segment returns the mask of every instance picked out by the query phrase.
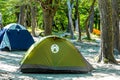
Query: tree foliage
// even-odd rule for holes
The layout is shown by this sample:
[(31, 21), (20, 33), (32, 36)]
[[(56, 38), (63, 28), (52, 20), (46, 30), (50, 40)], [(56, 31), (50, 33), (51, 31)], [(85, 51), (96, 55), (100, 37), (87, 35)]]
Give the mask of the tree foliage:
[[(20, 6), (24, 4), (27, 5), (37, 5), (37, 21), (38, 27), (43, 28), (42, 25), (43, 27), (43, 13), (41, 7), (42, 6), (46, 9), (49, 7), (47, 6), (51, 6), (51, 9), (57, 8), (55, 7), (58, 6), (59, 4), (59, 6), (54, 18), (55, 24), (57, 25), (57, 29), (60, 30), (63, 28), (66, 29), (68, 20), (67, 21), (67, 16), (66, 14), (68, 10), (67, 9), (67, 0), (52, 0), (52, 1), (52, 3), (47, 5), (44, 5), (51, 1), (51, 0), (0, 0), (0, 11), (3, 15), (3, 24), (6, 25), (12, 22), (16, 22), (17, 18), (15, 14), (16, 12), (20, 12)], [(92, 0), (79, 0), (79, 4), (80, 2), (78, 9), (79, 7), (79, 12), (81, 17), (80, 19), (81, 23), (80, 24), (83, 30), (84, 28), (84, 22), (87, 17), (88, 13), (89, 13), (89, 9), (92, 2)], [(72, 13), (76, 12), (75, 11), (74, 8)], [(42, 2), (40, 3), (36, 2), (38, 1)], [(74, 18), (74, 15), (71, 16)], [(75, 2), (74, 3), (75, 5)]]

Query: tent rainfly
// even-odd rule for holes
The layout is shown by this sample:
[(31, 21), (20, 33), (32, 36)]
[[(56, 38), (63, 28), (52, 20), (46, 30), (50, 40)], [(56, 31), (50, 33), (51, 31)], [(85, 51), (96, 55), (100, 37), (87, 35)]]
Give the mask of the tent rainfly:
[(48, 36), (46, 37), (45, 37), (41, 39), (30, 47), (21, 61), (21, 64), (20, 71), (24, 73), (85, 73), (90, 72), (93, 68), (91, 64), (85, 59), (74, 45), (69, 41), (65, 39), (55, 36)]

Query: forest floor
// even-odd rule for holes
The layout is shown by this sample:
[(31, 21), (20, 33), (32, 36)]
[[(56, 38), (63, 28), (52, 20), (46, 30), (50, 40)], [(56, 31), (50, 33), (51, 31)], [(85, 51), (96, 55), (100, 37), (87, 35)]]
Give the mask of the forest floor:
[[(76, 47), (80, 50), (81, 53), (88, 61), (94, 68), (94, 70), (88, 73), (84, 74), (25, 74), (20, 72), (19, 70), (20, 66), (20, 62), (22, 58), (25, 53), (25, 51), (11, 51), (13, 52), (0, 51), (0, 80), (108, 80), (106, 79), (111, 80), (120, 80), (120, 64), (117, 65), (113, 64), (107, 64), (99, 63), (95, 62), (95, 61), (94, 57), (99, 54), (98, 53), (100, 48), (100, 40), (99, 38), (95, 38), (95, 41), (90, 42), (86, 41), (81, 42), (77, 42), (74, 40), (72, 40), (72, 43), (74, 43)], [(120, 55), (115, 55), (115, 58), (118, 60), (120, 60)]]

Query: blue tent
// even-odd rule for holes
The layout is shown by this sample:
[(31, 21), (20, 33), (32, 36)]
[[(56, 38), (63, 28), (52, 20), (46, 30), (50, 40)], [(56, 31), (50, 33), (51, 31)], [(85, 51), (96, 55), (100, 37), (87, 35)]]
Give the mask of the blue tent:
[(19, 24), (15, 23), (12, 23), (6, 26), (1, 30), (0, 31), (0, 49), (3, 50), (7, 50), (5, 49), (12, 50), (27, 50), (34, 42), (33, 38), (29, 32), (28, 32), (26, 28)]

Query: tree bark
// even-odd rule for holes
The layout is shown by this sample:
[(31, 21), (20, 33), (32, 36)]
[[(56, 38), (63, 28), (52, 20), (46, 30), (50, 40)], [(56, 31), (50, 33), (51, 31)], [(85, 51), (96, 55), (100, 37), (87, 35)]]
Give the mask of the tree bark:
[[(118, 9), (119, 19), (118, 26), (119, 24), (119, 42), (120, 40), (120, 0), (117, 0), (118, 5)], [(119, 52), (120, 50), (120, 41), (119, 43)]]
[(76, 0), (75, 13), (75, 26), (76, 30), (78, 33), (78, 41), (82, 42), (81, 41), (81, 34), (80, 21), (80, 17), (78, 9), (79, 4), (78, 0)]
[[(38, 0), (40, 3), (42, 7), (43, 13), (44, 24), (45, 36), (53, 34), (52, 33), (52, 24), (54, 16), (57, 10), (59, 1), (57, 1), (57, 0), (53, 2), (52, 0), (45, 0), (47, 1)], [(54, 5), (53, 6), (53, 4), (54, 4)]]
[(98, 0), (100, 13), (101, 25), (101, 45), (99, 57), (98, 62), (104, 61), (102, 62), (107, 63), (113, 63), (117, 64), (117, 62), (114, 57), (113, 52), (113, 41), (114, 39), (113, 34), (112, 15), (111, 3), (110, 2), (112, 1), (108, 0)]
[(0, 29), (2, 29), (2, 14), (0, 12)]
[(24, 17), (25, 19), (25, 5), (22, 5), (20, 8), (19, 19), (18, 23), (24, 26), (25, 21)]
[(93, 2), (90, 9), (89, 15), (85, 21), (85, 29), (86, 31), (87, 39), (91, 39), (90, 34), (88, 28), (88, 20), (89, 20), (93, 10), (94, 10), (94, 5), (96, 1), (97, 0), (93, 0)]
[(25, 25), (29, 27), (31, 26), (31, 9), (30, 5), (26, 5), (26, 10), (25, 11), (26, 15), (25, 13), (25, 19), (24, 17), (25, 21)]
[(45, 36), (53, 34), (52, 33), (52, 23), (54, 15), (54, 12), (48, 9), (47, 10), (43, 10), (44, 23), (45, 35)]
[(94, 11), (93, 9), (89, 20), (89, 30), (91, 34), (93, 31), (94, 18)]
[(119, 32), (120, 34), (119, 29), (119, 17), (118, 10), (119, 12), (117, 0), (112, 0), (112, 10), (113, 8), (112, 18), (114, 31), (114, 48), (118, 50), (119, 50), (120, 53), (120, 51), (119, 48), (120, 50), (119, 46), (120, 43), (119, 38), (119, 34), (120, 36)]
[(36, 13), (35, 6), (31, 6), (31, 21), (32, 31), (32, 35), (35, 36), (37, 35), (35, 33), (36, 23), (37, 25), (36, 20)]
[(74, 39), (74, 30), (72, 18), (72, 12), (73, 4), (71, 4), (70, 0), (67, 0), (68, 10), (68, 26), (70, 30), (71, 35), (71, 39)]
[[(19, 13), (21, 12), (16, 11), (15, 14), (17, 19), (16, 20), (17, 24), (19, 21)], [(19, 9), (21, 7), (16, 5), (15, 8), (15, 9)]]

